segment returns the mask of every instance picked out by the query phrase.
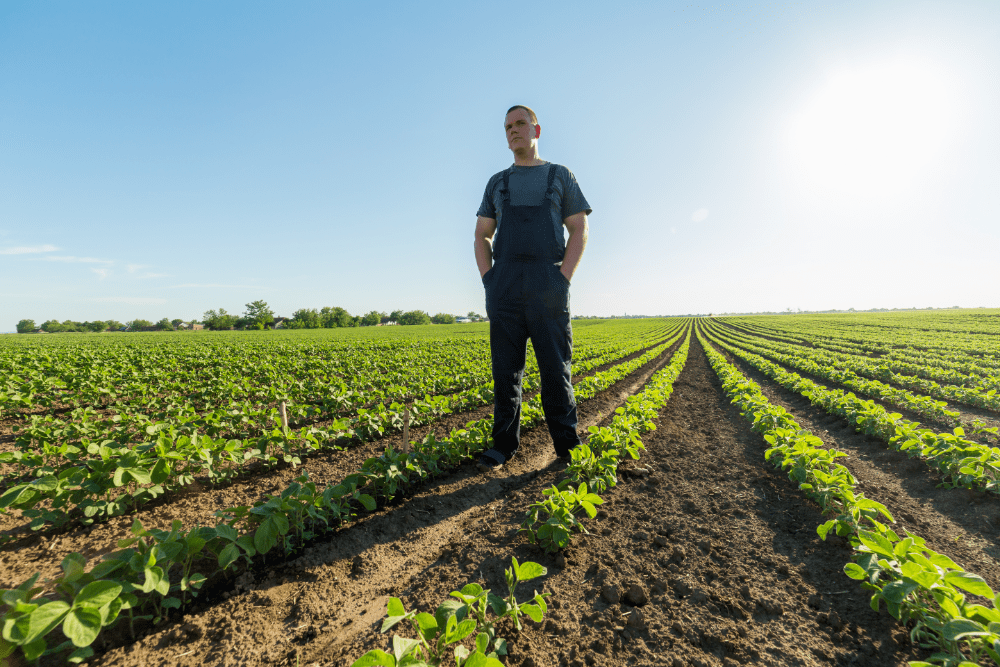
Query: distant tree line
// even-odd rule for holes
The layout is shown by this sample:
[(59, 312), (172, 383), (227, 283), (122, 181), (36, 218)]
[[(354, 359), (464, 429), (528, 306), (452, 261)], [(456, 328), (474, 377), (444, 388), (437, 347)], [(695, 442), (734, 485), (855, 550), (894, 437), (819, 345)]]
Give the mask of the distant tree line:
[(207, 328), (215, 330), (240, 329), (262, 329), (270, 327), (279, 321), (282, 328), (297, 329), (340, 328), (384, 325), (392, 323), (402, 325), (435, 324), (450, 324), (455, 322), (455, 316), (443, 313), (432, 316), (421, 310), (404, 311), (399, 309), (388, 313), (373, 310), (364, 315), (352, 315), (343, 307), (304, 308), (294, 311), (290, 318), (276, 317), (273, 311), (266, 302), (258, 300), (248, 304), (243, 315), (230, 314), (223, 308), (206, 311), (203, 316), (203, 323)]
[[(88, 322), (83, 322), (48, 320), (39, 327), (32, 319), (23, 319), (17, 323), (17, 333), (33, 333), (39, 330), (49, 333), (72, 332), (137, 331), (174, 331), (181, 325), (202, 324), (206, 329), (219, 330), (261, 330), (278, 326), (291, 329), (307, 329), (371, 326), (391, 324), (405, 325), (436, 324), (452, 324), (457, 321), (454, 315), (439, 313), (433, 316), (422, 310), (395, 310), (390, 313), (371, 311), (364, 315), (353, 316), (342, 307), (305, 308), (296, 310), (290, 318), (277, 317), (265, 301), (258, 300), (247, 304), (242, 315), (231, 314), (222, 308), (205, 312), (200, 323), (164, 318), (155, 324), (147, 320), (137, 319), (124, 323), (113, 320)], [(477, 313), (470, 312), (467, 317), (472, 320), (482, 319)]]
[(123, 331), (172, 331), (177, 329), (179, 325), (185, 324), (185, 320), (164, 318), (155, 324), (147, 320), (137, 319), (124, 323), (115, 320), (78, 322), (69, 320), (61, 322), (53, 319), (44, 322), (39, 326), (31, 319), (23, 319), (18, 322), (16, 329), (18, 333), (33, 333), (37, 331), (43, 331), (48, 333), (90, 332)]

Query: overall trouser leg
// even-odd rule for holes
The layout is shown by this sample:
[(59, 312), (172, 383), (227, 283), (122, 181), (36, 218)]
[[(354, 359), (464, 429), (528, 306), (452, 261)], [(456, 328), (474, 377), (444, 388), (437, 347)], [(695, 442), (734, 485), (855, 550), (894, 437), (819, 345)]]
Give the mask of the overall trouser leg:
[(532, 296), (526, 299), (526, 321), (540, 373), (542, 405), (547, 424), (557, 456), (563, 456), (581, 442), (576, 431), (578, 423), (577, 412), (572, 383), (572, 335), (570, 319), (568, 282), (560, 275), (558, 267), (550, 265), (534, 265), (531, 278), (534, 287), (531, 291)]
[(512, 288), (518, 277), (512, 268), (495, 266), (490, 286), (487, 290), (487, 314), (490, 319), (490, 343), (495, 397), (494, 401), (493, 448), (509, 459), (515, 455), (519, 446), (522, 391), (522, 380), (525, 368), (528, 332), (523, 311), (518, 294)]

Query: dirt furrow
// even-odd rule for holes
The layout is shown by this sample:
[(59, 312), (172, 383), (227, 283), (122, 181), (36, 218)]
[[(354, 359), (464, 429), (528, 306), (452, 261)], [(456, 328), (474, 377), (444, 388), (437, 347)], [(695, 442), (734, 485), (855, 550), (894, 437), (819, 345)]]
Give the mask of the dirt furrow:
[(941, 474), (930, 469), (924, 462), (892, 449), (884, 442), (874, 437), (855, 432), (855, 426), (810, 404), (805, 398), (784, 388), (735, 356), (727, 354), (728, 359), (760, 386), (769, 400), (789, 411), (800, 425), (818, 435), (828, 447), (845, 452), (849, 457), (838, 460), (858, 479), (858, 487), (866, 496), (886, 505), (897, 521), (897, 532), (905, 528), (925, 538), (931, 548), (946, 554), (962, 566), (982, 576), (995, 588), (1000, 580), (1000, 544), (997, 537), (1000, 526), (1000, 497), (985, 492), (941, 487)]

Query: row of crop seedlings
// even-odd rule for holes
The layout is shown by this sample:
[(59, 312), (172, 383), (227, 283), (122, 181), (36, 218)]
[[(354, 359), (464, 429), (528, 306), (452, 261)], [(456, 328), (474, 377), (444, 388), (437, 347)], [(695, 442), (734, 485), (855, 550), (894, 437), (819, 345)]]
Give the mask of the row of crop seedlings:
[(959, 355), (959, 357), (984, 358), (988, 361), (997, 362), (999, 352), (987, 337), (979, 335), (970, 340), (969, 336), (941, 330), (931, 333), (927, 333), (903, 326), (896, 327), (888, 331), (882, 330), (872, 331), (862, 325), (856, 324), (842, 331), (838, 328), (820, 329), (807, 325), (805, 331), (791, 323), (786, 323), (786, 328), (781, 329), (787, 334), (800, 335), (811, 339), (822, 338), (834, 343), (858, 345), (869, 351), (883, 351), (900, 348), (915, 350), (919, 349), (945, 356)]
[(799, 393), (813, 404), (831, 414), (846, 418), (857, 430), (878, 438), (911, 457), (922, 458), (929, 466), (943, 473), (945, 487), (979, 488), (994, 493), (1000, 493), (1000, 448), (991, 447), (966, 439), (962, 427), (955, 428), (953, 433), (938, 433), (902, 418), (899, 413), (890, 413), (873, 401), (862, 399), (838, 389), (833, 390), (788, 371), (760, 356), (725, 343), (710, 334), (706, 334), (715, 343), (735, 356), (740, 358), (787, 389)]
[[(455, 345), (443, 350), (396, 349), (381, 353), (383, 368), (362, 368), (366, 348), (317, 352), (314, 358), (299, 364), (287, 347), (268, 350), (215, 350), (219, 356), (208, 368), (189, 356), (166, 357), (155, 355), (135, 357), (136, 351), (125, 357), (110, 358), (99, 367), (81, 368), (67, 360), (46, 368), (16, 367), (7, 374), (7, 391), (18, 394), (0, 401), (0, 408), (39, 408), (54, 404), (83, 405), (114, 405), (120, 407), (133, 403), (145, 407), (150, 404), (167, 405), (180, 398), (187, 403), (213, 405), (222, 401), (266, 398), (270, 387), (282, 385), (285, 379), (274, 371), (282, 361), (295, 366), (296, 377), (307, 379), (298, 383), (303, 390), (325, 392), (328, 383), (337, 384), (336, 375), (350, 375), (366, 385), (391, 386), (407, 372), (429, 360), (436, 367), (464, 366), (482, 358), (482, 349)], [(117, 370), (116, 376), (107, 372), (108, 366)]]
[[(130, 624), (141, 619), (157, 622), (192, 598), (211, 576), (246, 567), (277, 548), (285, 555), (322, 532), (333, 530), (353, 520), (361, 508), (370, 511), (411, 490), (424, 481), (466, 462), (491, 446), (492, 416), (472, 422), (440, 439), (431, 432), (407, 454), (387, 448), (382, 456), (372, 458), (338, 484), (320, 488), (304, 474), (280, 493), (251, 508), (233, 508), (217, 512), (217, 526), (186, 529), (176, 520), (171, 530), (147, 530), (136, 520), (131, 539), (119, 542), (119, 550), (103, 557), (88, 573), (84, 556), (72, 554), (62, 561), (63, 574), (48, 583), (45, 597), (36, 577), (0, 594), (9, 608), (0, 620), (2, 627), (1, 658), (20, 648), (29, 661), (44, 655), (71, 651), (66, 659), (79, 662), (94, 654), (90, 646), (102, 630), (125, 614)], [(585, 378), (574, 387), (577, 399), (584, 402), (663, 354), (671, 344), (660, 345), (639, 357)], [(521, 428), (534, 427), (544, 419), (539, 395), (522, 404)], [(53, 645), (55, 631), (60, 630), (67, 640)]]
[[(195, 388), (182, 395), (169, 392), (165, 396), (144, 395), (129, 402), (116, 402), (113, 407), (120, 416), (142, 419), (153, 413), (154, 418), (219, 421), (236, 410), (239, 415), (261, 411), (260, 402), (275, 405), (282, 400), (293, 404), (293, 416), (316, 419), (352, 407), (363, 407), (366, 403), (402, 401), (425, 394), (436, 394), (489, 384), (490, 378), (488, 357), (483, 357), (483, 349), (476, 348), (457, 356), (428, 359), (415, 354), (380, 359), (381, 365), (369, 364), (375, 368), (359, 369), (342, 360), (328, 360), (330, 367), (310, 371), (295, 366), (296, 380), (292, 383), (284, 377), (265, 378), (248, 386), (246, 376), (239, 376), (239, 384), (230, 379), (208, 382), (195, 377), (181, 386)], [(8, 387), (6, 394), (0, 387), (0, 408), (7, 406), (8, 411), (66, 400), (56, 388), (48, 386), (55, 378), (35, 378), (47, 390), (41, 396), (30, 390), (10, 389), (18, 384), (11, 373), (6, 379)], [(578, 359), (584, 361), (593, 356), (607, 356), (617, 349), (613, 343), (584, 347), (579, 350)], [(255, 366), (273, 368), (284, 359), (272, 357)], [(640, 349), (640, 341), (650, 341), (649, 336), (628, 339), (628, 345)], [(350, 386), (340, 378), (348, 374), (352, 379)], [(428, 366), (424, 372), (413, 372), (418, 367)], [(88, 403), (84, 396), (74, 403)], [(211, 406), (204, 401), (204, 397), (211, 397)], [(456, 369), (462, 377), (455, 377)], [(147, 380), (143, 387), (151, 386)], [(103, 385), (97, 392), (105, 391)]]
[[(982, 577), (965, 571), (951, 559), (930, 549), (922, 538), (907, 531), (902, 538), (882, 521), (894, 522), (886, 507), (856, 491), (856, 478), (835, 460), (847, 454), (824, 447), (821, 439), (801, 428), (783, 408), (771, 404), (759, 389), (702, 338), (698, 333), (713, 368), (723, 382), (723, 389), (768, 443), (765, 458), (784, 470), (830, 519), (816, 529), (822, 540), (831, 532), (849, 539), (854, 551), (853, 560), (843, 568), (847, 575), (872, 592), (871, 605), (877, 612), (884, 601), (889, 612), (909, 628), (912, 642), (922, 647), (939, 651), (931, 659), (945, 665), (974, 667), (987, 657), (1000, 665), (1000, 599)], [(932, 667), (930, 662), (914, 661), (910, 667)]]
[[(956, 425), (960, 423), (961, 412), (950, 410), (946, 401), (896, 388), (885, 383), (865, 377), (882, 374), (875, 362), (853, 362), (820, 353), (813, 353), (803, 350), (790, 354), (783, 352), (789, 348), (755, 339), (732, 336), (713, 328), (716, 333), (732, 343), (804, 371), (844, 385), (857, 392), (880, 399), (942, 423)], [(890, 379), (899, 384), (926, 388), (927, 381), (890, 374)], [(951, 387), (938, 393), (950, 395), (958, 394), (970, 401), (974, 400), (975, 392), (956, 387)], [(978, 394), (981, 403), (994, 402), (993, 391), (988, 394)]]
[(939, 401), (927, 396), (913, 394), (878, 381), (861, 377), (850, 368), (844, 368), (834, 362), (822, 363), (808, 353), (788, 354), (775, 350), (775, 346), (759, 344), (759, 339), (748, 340), (734, 337), (713, 327), (711, 331), (722, 340), (746, 350), (768, 357), (781, 363), (831, 381), (839, 383), (858, 393), (876, 398), (945, 424), (956, 425), (960, 423), (960, 413), (948, 409), (947, 401)]
[[(148, 411), (118, 414), (105, 419), (89, 408), (74, 411), (68, 419), (34, 415), (26, 429), (22, 430), (22, 438), (31, 439), (30, 449), (45, 448), (49, 442), (75, 441), (82, 437), (98, 439), (107, 432), (114, 433), (113, 439), (124, 443), (136, 435), (144, 435), (153, 429), (171, 426), (186, 434), (191, 434), (183, 427), (190, 425), (203, 435), (218, 437), (223, 434), (250, 430), (259, 433), (276, 420), (277, 407), (256, 407), (251, 404), (232, 404), (215, 412), (199, 414), (189, 406), (178, 406), (163, 414), (150, 416)], [(291, 404), (288, 415), (301, 426), (305, 422), (346, 416), (359, 409), (377, 413), (384, 412), (387, 405), (403, 401), (406, 395), (412, 396), (420, 387), (400, 388), (401, 394), (383, 402), (385, 394), (379, 391), (359, 391), (337, 379), (338, 385), (326, 387), (326, 398), (318, 403)], [(449, 409), (459, 409), (469, 405), (480, 405), (492, 400), (492, 382), (488, 381), (458, 393), (450, 399)], [(628, 349), (618, 348), (586, 361), (575, 364), (576, 372), (583, 372), (638, 350), (641, 346)], [(537, 368), (531, 368), (528, 374), (529, 388), (537, 377)], [(420, 413), (425, 407), (418, 399), (413, 411)]]
[[(521, 630), (520, 614), (540, 623), (547, 608), (544, 598), (549, 594), (534, 593), (532, 599), (519, 603), (514, 596), (516, 584), (546, 574), (545, 568), (535, 563), (518, 563), (515, 557), (510, 568), (505, 571), (509, 597), (503, 598), (473, 582), (456, 592), (432, 614), (405, 610), (399, 598), (390, 598), (381, 631), (385, 632), (406, 620), (417, 638), (393, 637), (393, 654), (378, 650), (370, 651), (354, 662), (351, 667), (393, 667), (406, 664), (444, 664), (450, 661), (452, 650), (458, 667), (503, 667), (497, 658), (507, 653), (506, 641), (496, 636), (495, 626), (502, 618), (511, 618), (516, 629)], [(675, 353), (669, 365), (653, 374), (641, 393), (629, 397), (624, 407), (618, 408), (610, 425), (602, 428), (591, 426), (588, 441), (572, 450), (572, 461), (567, 470), (567, 478), (543, 492), (544, 499), (530, 507), (522, 526), (532, 542), (538, 543), (550, 552), (568, 545), (574, 531), (587, 532), (581, 520), (582, 513), (594, 519), (603, 492), (616, 484), (618, 460), (626, 453), (637, 460), (643, 447), (639, 434), (655, 428), (652, 421), (669, 398), (674, 382), (684, 367), (691, 338), (690, 329), (685, 341)], [(476, 633), (474, 651), (458, 643)], [(494, 618), (488, 618), (488, 611), (492, 611)]]
[(752, 336), (765, 336), (798, 345), (869, 358), (872, 353), (881, 355), (879, 363), (891, 363), (894, 370), (907, 372), (918, 376), (964, 386), (979, 386), (986, 390), (1000, 386), (1000, 366), (981, 359), (956, 353), (950, 350), (939, 352), (923, 351), (910, 348), (899, 348), (892, 345), (898, 341), (883, 343), (855, 343), (839, 338), (830, 338), (823, 336), (821, 331), (815, 331), (812, 336), (795, 336), (758, 326), (754, 327), (741, 323), (726, 321), (728, 326)]
[[(483, 344), (434, 346), (409, 343), (406, 347), (395, 345), (386, 350), (378, 349), (378, 362), (370, 362), (371, 346), (359, 346), (355, 349), (317, 349), (311, 359), (298, 359), (289, 352), (290, 348), (216, 350), (220, 358), (200, 363), (189, 355), (168, 357), (148, 354), (137, 356), (134, 349), (125, 357), (117, 356), (83, 366), (67, 359), (32, 364), (27, 362), (12, 365), (4, 375), (4, 386), (0, 386), (0, 410), (32, 409), (54, 405), (91, 406), (135, 404), (145, 411), (152, 405), (168, 406), (180, 398), (205, 410), (221, 401), (272, 400), (308, 401), (313, 396), (325, 395), (342, 383), (335, 375), (352, 376), (356, 388), (363, 388), (369, 393), (383, 390), (396, 393), (405, 388), (396, 385), (410, 382), (416, 367), (426, 368), (427, 386), (420, 391), (441, 392), (456, 384), (448, 378), (448, 370), (455, 367), (469, 368), (482, 380), (489, 376), (488, 359), (484, 361)], [(275, 359), (288, 361), (294, 368), (296, 380), (286, 391), (288, 396), (271, 395), (272, 388), (287, 384), (287, 374), (275, 376)], [(642, 331), (631, 334), (630, 339), (648, 338), (652, 332)], [(87, 352), (78, 350), (78, 358), (91, 358)], [(587, 344), (577, 350), (585, 357)]]
[[(0, 511), (20, 510), (33, 531), (77, 521), (85, 524), (130, 512), (171, 490), (187, 486), (199, 475), (213, 483), (229, 482), (246, 464), (257, 461), (269, 466), (283, 463), (299, 466), (303, 457), (322, 449), (341, 449), (344, 442), (355, 444), (380, 438), (387, 432), (402, 431), (405, 411), (412, 426), (427, 424), (448, 413), (486, 405), (493, 401), (492, 385), (449, 397), (428, 396), (407, 406), (397, 403), (358, 410), (354, 415), (340, 417), (324, 428), (306, 427), (288, 431), (276, 427), (254, 438), (232, 439), (198, 433), (205, 426), (199, 421), (173, 423), (147, 423), (143, 432), (155, 440), (133, 445), (130, 430), (110, 432), (77, 424), (53, 425), (48, 418), (38, 418), (36, 426), (17, 437), (18, 450), (0, 453), (0, 462), (18, 465), (20, 480), (0, 495)], [(680, 338), (681, 332), (633, 361), (579, 381), (576, 386), (576, 394), (592, 392), (610, 377), (618, 379), (668, 349)], [(591, 360), (595, 367), (638, 351), (626, 348)], [(538, 388), (537, 373), (524, 381), (527, 392)], [(275, 409), (267, 413), (269, 419), (277, 418)]]
[[(995, 411), (1000, 410), (1000, 397), (997, 390), (1000, 385), (1000, 377), (992, 376), (981, 377), (967, 375), (954, 370), (947, 371), (924, 368), (913, 364), (882, 359), (877, 360), (841, 353), (821, 351), (810, 351), (800, 347), (795, 348), (765, 340), (729, 334), (730, 338), (743, 342), (748, 342), (776, 352), (789, 352), (824, 365), (835, 365), (840, 369), (849, 371), (865, 377), (894, 383), (902, 387), (926, 393), (935, 398), (954, 401)], [(947, 384), (940, 385), (933, 379), (941, 380)], [(909, 373), (905, 376), (901, 371)]]

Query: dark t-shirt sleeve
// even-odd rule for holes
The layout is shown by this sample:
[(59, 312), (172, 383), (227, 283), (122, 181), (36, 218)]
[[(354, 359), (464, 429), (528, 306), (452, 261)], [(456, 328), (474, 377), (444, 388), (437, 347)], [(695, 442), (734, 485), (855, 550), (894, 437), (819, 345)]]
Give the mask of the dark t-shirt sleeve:
[(488, 181), (483, 198), (476, 216), (494, 219), (498, 219), (493, 196), (493, 192), (497, 179), (495, 175)]
[(584, 211), (588, 215), (593, 211), (583, 194), (575, 177), (571, 171), (566, 168), (565, 188), (562, 197), (562, 215), (563, 219)]

